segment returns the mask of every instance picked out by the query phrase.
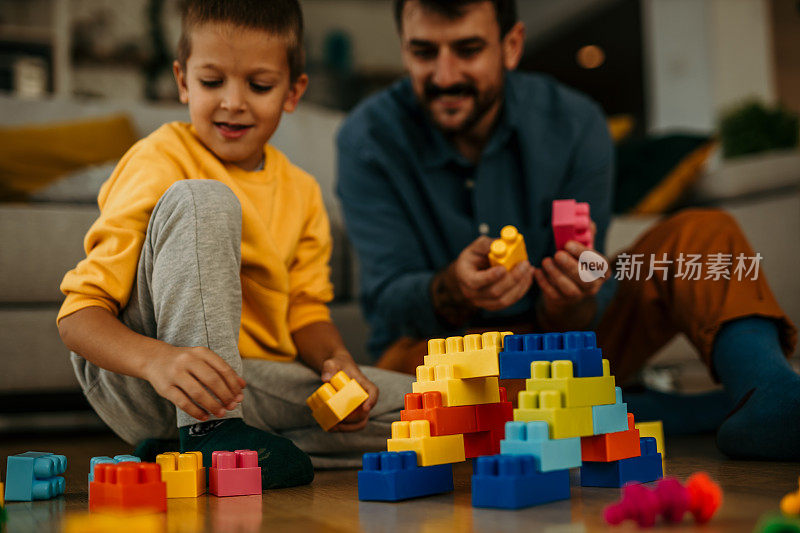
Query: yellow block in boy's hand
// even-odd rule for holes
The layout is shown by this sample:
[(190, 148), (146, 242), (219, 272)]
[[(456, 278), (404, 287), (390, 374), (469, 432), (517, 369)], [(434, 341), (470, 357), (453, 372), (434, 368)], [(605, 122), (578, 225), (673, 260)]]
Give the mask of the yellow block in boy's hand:
[(368, 397), (366, 391), (355, 381), (340, 370), (330, 381), (319, 388), (306, 400), (307, 405), (311, 408), (313, 416), (323, 429), (327, 431), (340, 422), (362, 404)]
[(490, 247), (490, 251), (488, 256), (491, 266), (503, 265), (509, 272), (518, 264), (523, 261), (527, 261), (528, 257), (523, 237), (514, 226), (508, 225), (502, 228), (500, 238), (493, 241)]

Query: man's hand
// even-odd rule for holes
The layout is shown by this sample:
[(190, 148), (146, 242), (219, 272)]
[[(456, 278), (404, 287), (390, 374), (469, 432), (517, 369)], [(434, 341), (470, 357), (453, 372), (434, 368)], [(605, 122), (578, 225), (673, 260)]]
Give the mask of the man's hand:
[(503, 266), (490, 267), (488, 256), (492, 239), (482, 235), (464, 249), (454, 263), (452, 270), (456, 283), (464, 298), (471, 304), (476, 307), (491, 311), (501, 310), (512, 305), (521, 299), (529, 290), (533, 280), (534, 268), (525, 260), (508, 272)]
[(196, 419), (203, 421), (209, 419), (208, 412), (220, 418), (225, 415), (226, 411), (235, 409), (243, 399), (242, 388), (246, 386), (245, 381), (218, 355), (206, 347), (176, 347), (165, 344), (163, 353), (153, 354), (145, 368), (145, 377), (159, 394)]
[(332, 428), (331, 431), (351, 432), (360, 430), (366, 426), (369, 413), (378, 401), (379, 391), (378, 387), (368, 379), (361, 371), (347, 350), (338, 350), (334, 355), (323, 362), (321, 376), (322, 382), (329, 382), (337, 372), (343, 371), (351, 378), (355, 380), (362, 386), (369, 396), (362, 404), (342, 421)]
[[(569, 241), (565, 246), (565, 250), (558, 250), (553, 258), (545, 258), (542, 262), (542, 268), (535, 270), (534, 277), (542, 292), (537, 311), (541, 325), (549, 329), (561, 330), (585, 328), (590, 324), (596, 311), (595, 296), (609, 275), (608, 271), (604, 277), (587, 283), (580, 279), (578, 260), (582, 252), (589, 250), (596, 251), (575, 241)], [(592, 222), (591, 232), (596, 234), (596, 225)]]

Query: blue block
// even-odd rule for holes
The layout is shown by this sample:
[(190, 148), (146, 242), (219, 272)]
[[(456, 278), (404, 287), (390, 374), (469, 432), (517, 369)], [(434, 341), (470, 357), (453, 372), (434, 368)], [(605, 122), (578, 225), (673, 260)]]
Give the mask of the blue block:
[(396, 501), (448, 492), (454, 490), (452, 464), (444, 464), (425, 467), (418, 467), (416, 452), (410, 451), (396, 452), (366, 453), (363, 457), (363, 470), (358, 472), (358, 485), (359, 501)]
[(65, 472), (67, 465), (67, 458), (62, 455), (57, 455), (47, 452), (28, 452), (7, 457), (5, 500), (10, 501), (22, 501), (45, 500), (53, 498), (64, 493), (65, 487), (65, 479), (59, 476)]
[(504, 349), (499, 355), (499, 361), (500, 379), (527, 379), (531, 377), (531, 362), (538, 361), (570, 360), (573, 364), (574, 377), (603, 376), (602, 357), (602, 350), (597, 348), (595, 333), (590, 331), (579, 332), (512, 335), (504, 337)]
[(549, 439), (548, 423), (544, 421), (534, 421), (530, 422), (507, 422), (505, 429), (505, 439), (500, 442), (501, 455), (531, 455), (535, 458), (537, 472), (545, 472), (580, 467), (582, 463), (581, 443), (579, 437), (562, 439)]
[(657, 453), (655, 437), (642, 437), (640, 441), (641, 456), (624, 459), (607, 463), (601, 462), (584, 462), (581, 468), (581, 485), (595, 487), (621, 487), (630, 482), (644, 483), (654, 481), (663, 477), (661, 454)]
[(497, 455), (477, 457), (474, 461), (474, 474), (472, 478), (472, 507), (482, 507), (508, 509), (517, 509), (570, 498), (569, 470), (561, 470), (543, 473), (537, 472), (534, 457), (525, 455)]
[(606, 405), (596, 405), (592, 407), (593, 425), (594, 435), (624, 431), (628, 430), (627, 404), (622, 402), (622, 392), (620, 387), (615, 387), (616, 399), (614, 404)]
[(106, 456), (98, 456), (90, 458), (90, 468), (88, 476), (88, 482), (91, 483), (94, 479), (94, 473), (95, 465), (103, 463), (111, 463), (113, 464), (123, 462), (141, 462), (141, 459), (135, 456), (129, 455), (118, 455), (113, 458)]

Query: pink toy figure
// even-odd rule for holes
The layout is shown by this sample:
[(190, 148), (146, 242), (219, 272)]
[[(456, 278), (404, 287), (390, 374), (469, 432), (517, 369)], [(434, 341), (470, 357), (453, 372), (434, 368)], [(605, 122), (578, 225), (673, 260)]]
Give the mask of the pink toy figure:
[(641, 484), (632, 484), (624, 486), (622, 499), (615, 504), (609, 505), (604, 511), (604, 520), (611, 525), (617, 525), (627, 519), (633, 520), (641, 527), (653, 527), (659, 514), (669, 523), (681, 522), (685, 513), (690, 511), (698, 524), (706, 523), (713, 516), (721, 504), (722, 494), (720, 487), (705, 473), (701, 472), (691, 475), (685, 487), (676, 478), (663, 478), (652, 491)]
[(552, 207), (552, 223), (555, 240), (556, 250), (563, 250), (566, 243), (570, 240), (574, 240), (588, 247), (593, 249), (593, 236), (590, 231), (590, 207), (588, 203), (582, 202), (577, 202), (573, 199), (566, 200), (554, 200)]
[(261, 469), (258, 465), (258, 457), (257, 452), (250, 450), (237, 450), (233, 452), (225, 451), (213, 451), (212, 456), (212, 465), (209, 471), (209, 492), (217, 496), (237, 496), (261, 494), (262, 488)]

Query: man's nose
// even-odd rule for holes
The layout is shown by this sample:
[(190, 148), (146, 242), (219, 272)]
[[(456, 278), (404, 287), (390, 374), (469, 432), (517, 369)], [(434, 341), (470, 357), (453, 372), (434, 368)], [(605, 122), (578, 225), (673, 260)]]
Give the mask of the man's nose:
[(237, 83), (229, 83), (226, 87), (222, 98), (221, 107), (229, 111), (238, 111), (243, 110), (245, 101), (244, 96), (244, 90)]
[(450, 51), (446, 49), (442, 49), (438, 55), (435, 66), (435, 70), (431, 82), (437, 86), (443, 88), (449, 87), (462, 81), (461, 76), (459, 62), (458, 58)]

